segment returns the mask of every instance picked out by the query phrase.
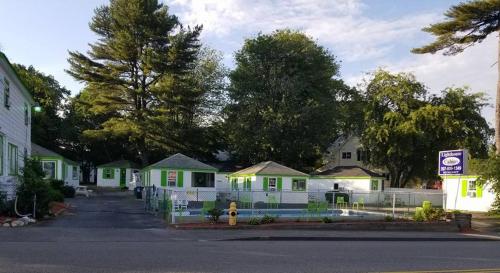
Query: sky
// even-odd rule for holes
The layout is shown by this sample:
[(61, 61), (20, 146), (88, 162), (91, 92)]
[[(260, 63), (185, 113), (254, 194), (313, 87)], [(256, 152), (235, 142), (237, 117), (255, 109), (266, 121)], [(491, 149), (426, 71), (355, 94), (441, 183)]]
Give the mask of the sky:
[[(410, 52), (411, 48), (423, 45), (433, 40), (432, 36), (421, 31), (423, 27), (443, 19), (443, 13), (451, 6), (460, 2), (459, 0), (407, 0), (403, 1), (383, 0), (184, 0), (164, 0), (172, 13), (177, 15), (184, 26), (203, 25), (202, 43), (223, 53), (225, 65), (234, 68), (233, 53), (240, 49), (245, 39), (252, 38), (260, 32), (269, 33), (276, 29), (289, 28), (303, 31), (335, 55), (341, 66), (340, 77), (350, 85), (358, 86), (369, 73), (380, 67), (395, 72), (411, 72), (428, 87), (431, 93), (438, 93), (447, 87), (468, 85), (473, 92), (485, 92), (490, 106), (484, 109), (483, 115), (493, 127), (494, 105), (497, 75), (496, 71), (497, 36), (492, 35), (481, 43), (456, 56), (443, 56), (439, 54), (414, 55)], [(0, 10), (10, 12), (2, 12), (0, 28), (0, 48), (9, 58), (11, 62), (33, 66), (44, 73), (53, 75), (61, 84), (77, 94), (84, 85), (76, 81), (63, 71), (68, 68), (68, 50), (86, 52), (89, 44), (95, 42), (97, 38), (87, 27), (96, 7), (107, 4), (109, 0), (0, 0)]]

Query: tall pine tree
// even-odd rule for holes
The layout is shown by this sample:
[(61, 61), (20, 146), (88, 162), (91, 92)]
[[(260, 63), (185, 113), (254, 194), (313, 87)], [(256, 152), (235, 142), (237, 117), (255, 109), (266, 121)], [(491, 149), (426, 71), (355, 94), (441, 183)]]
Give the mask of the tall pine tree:
[[(451, 7), (445, 14), (446, 20), (429, 26), (422, 30), (437, 36), (436, 41), (420, 48), (413, 49), (412, 52), (420, 54), (427, 53), (435, 53), (439, 51), (443, 51), (444, 55), (454, 55), (462, 52), (467, 48), (481, 42), (492, 33), (499, 34), (500, 26), (500, 0), (476, 0), (465, 2)], [(500, 55), (500, 36), (499, 43), (497, 63), (499, 76), (497, 84), (495, 126), (495, 139), (496, 153), (500, 155)]]
[(168, 7), (155, 0), (111, 0), (109, 4), (97, 8), (90, 24), (90, 29), (98, 35), (98, 41), (90, 45), (89, 53), (70, 52), (69, 62), (71, 67), (67, 72), (76, 79), (85, 83), (88, 90), (96, 95), (92, 102), (91, 110), (99, 114), (111, 116), (96, 129), (84, 131), (86, 136), (99, 139), (128, 138), (129, 149), (138, 153), (143, 164), (148, 164), (151, 150), (164, 150), (168, 148), (182, 146), (182, 130), (190, 128), (194, 116), (192, 109), (203, 94), (192, 88), (191, 76), (200, 46), (199, 37), (202, 27), (198, 25), (192, 29), (183, 27), (176, 16), (169, 14)]

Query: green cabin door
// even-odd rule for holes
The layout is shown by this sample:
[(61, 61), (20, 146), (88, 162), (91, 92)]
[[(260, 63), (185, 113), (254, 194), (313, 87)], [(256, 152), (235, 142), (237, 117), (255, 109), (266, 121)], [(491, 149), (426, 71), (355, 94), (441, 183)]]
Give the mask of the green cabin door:
[(120, 171), (120, 187), (126, 187), (126, 168), (121, 168)]

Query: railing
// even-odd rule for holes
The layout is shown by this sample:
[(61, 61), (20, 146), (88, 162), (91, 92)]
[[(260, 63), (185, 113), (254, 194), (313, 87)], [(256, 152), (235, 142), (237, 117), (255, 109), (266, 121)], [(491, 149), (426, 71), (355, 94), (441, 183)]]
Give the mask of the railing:
[(440, 192), (392, 191), (350, 191), (336, 192), (323, 190), (309, 191), (271, 191), (253, 190), (249, 191), (239, 190), (233, 190), (177, 189), (171, 189), (147, 187), (144, 190), (145, 209), (151, 213), (162, 217), (170, 223), (174, 223), (178, 220), (187, 222), (204, 220), (203, 213), (206, 217), (208, 208), (214, 207), (225, 210), (231, 202), (236, 202), (238, 210), (242, 213), (243, 218), (268, 214), (274, 214), (279, 216), (300, 219), (315, 204), (323, 206), (327, 211), (322, 215), (316, 215), (320, 217), (326, 215), (338, 216), (343, 215), (356, 215), (364, 217), (368, 215), (384, 217), (388, 215), (395, 217), (411, 217), (414, 213), (416, 207), (420, 207), (423, 201), (430, 201), (434, 207), (442, 207), (445, 195)]

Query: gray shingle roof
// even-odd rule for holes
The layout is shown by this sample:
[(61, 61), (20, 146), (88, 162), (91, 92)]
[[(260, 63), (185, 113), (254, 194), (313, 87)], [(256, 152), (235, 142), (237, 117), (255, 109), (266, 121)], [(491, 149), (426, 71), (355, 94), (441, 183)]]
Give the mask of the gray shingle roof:
[(149, 166), (149, 168), (161, 168), (184, 169), (197, 169), (213, 171), (217, 171), (217, 169), (211, 166), (189, 157), (184, 155), (180, 153), (178, 153), (171, 156)]
[(382, 175), (358, 166), (338, 166), (327, 170), (315, 173), (312, 174), (315, 175), (324, 176), (341, 177), (368, 177), (366, 176), (373, 177), (383, 177)]
[(63, 157), (63, 156), (52, 151), (36, 144), (34, 143), (31, 144), (31, 150), (32, 148), (31, 154), (34, 156), (44, 156), (59, 157)]
[(108, 167), (121, 168), (127, 168), (138, 169), (140, 168), (139, 165), (133, 162), (126, 160), (118, 160), (116, 161), (115, 161), (99, 165), (98, 168), (104, 168)]
[(232, 174), (230, 175), (248, 175), (252, 174), (261, 175), (273, 175), (296, 176), (308, 176), (307, 174), (285, 166), (272, 161), (265, 161), (267, 162), (262, 162)]

